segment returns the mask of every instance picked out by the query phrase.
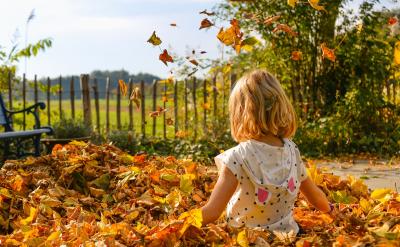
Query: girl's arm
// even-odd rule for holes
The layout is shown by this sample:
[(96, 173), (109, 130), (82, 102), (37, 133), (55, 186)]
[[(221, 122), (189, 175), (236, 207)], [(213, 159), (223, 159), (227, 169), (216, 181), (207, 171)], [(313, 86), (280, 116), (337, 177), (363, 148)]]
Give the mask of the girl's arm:
[(323, 212), (327, 213), (331, 211), (331, 209), (329, 203), (326, 196), (323, 191), (316, 186), (312, 180), (308, 177), (301, 183), (300, 188), (301, 193), (306, 197), (307, 201), (313, 205), (314, 207)]
[(238, 181), (232, 172), (225, 166), (223, 166), (217, 182), (207, 203), (202, 207), (203, 225), (205, 225), (214, 221), (217, 220), (224, 210), (227, 204), (234, 193), (237, 187)]

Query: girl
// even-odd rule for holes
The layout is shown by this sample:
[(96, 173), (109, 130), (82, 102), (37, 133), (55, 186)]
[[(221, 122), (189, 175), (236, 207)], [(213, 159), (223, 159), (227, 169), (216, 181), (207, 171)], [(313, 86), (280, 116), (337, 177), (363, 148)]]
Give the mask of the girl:
[(203, 225), (217, 220), (225, 208), (228, 224), (234, 227), (260, 227), (264, 229), (298, 233), (299, 228), (292, 215), (292, 211), (299, 191), (303, 193), (309, 202), (322, 212), (331, 212), (332, 208), (323, 192), (308, 177), (297, 147), (289, 138), (294, 136), (296, 128), (296, 119), (294, 110), (277, 79), (267, 72), (262, 70), (256, 70), (244, 76), (237, 82), (232, 91), (229, 100), (230, 123), (232, 136), (239, 144), (219, 155), (215, 159), (220, 175), (208, 202), (202, 207)]

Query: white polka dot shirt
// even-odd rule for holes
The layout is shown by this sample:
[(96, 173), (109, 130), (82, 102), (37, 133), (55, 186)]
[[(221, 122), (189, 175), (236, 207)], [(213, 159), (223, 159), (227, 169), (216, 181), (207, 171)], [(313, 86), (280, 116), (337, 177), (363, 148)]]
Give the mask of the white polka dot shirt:
[(298, 148), (293, 142), (287, 139), (283, 139), (284, 143), (283, 147), (272, 146), (265, 143), (254, 140), (250, 140), (243, 142), (219, 155), (215, 159), (219, 171), (223, 165), (228, 167), (239, 181), (238, 186), (234, 194), (227, 205), (226, 214), (229, 225), (236, 227), (246, 226), (247, 227), (260, 227), (271, 231), (275, 230), (289, 233), (292, 229), (296, 235), (299, 229), (297, 224), (293, 218), (292, 212), (297, 195), (299, 191), (300, 183), (307, 178), (306, 170), (302, 162)]

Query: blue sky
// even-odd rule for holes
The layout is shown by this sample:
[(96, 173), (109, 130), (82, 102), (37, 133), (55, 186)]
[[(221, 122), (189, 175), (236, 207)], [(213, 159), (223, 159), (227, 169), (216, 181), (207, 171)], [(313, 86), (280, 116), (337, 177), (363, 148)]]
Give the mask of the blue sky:
[[(95, 69), (109, 70), (120, 69), (126, 69), (132, 73), (147, 72), (163, 77), (167, 76), (170, 68), (158, 61), (159, 49), (152, 46), (146, 42), (154, 29), (164, 42), (163, 47), (182, 55), (188, 54), (192, 48), (208, 51), (207, 58), (219, 58), (219, 42), (215, 37), (218, 30), (214, 28), (209, 30), (198, 30), (199, 24), (203, 17), (197, 13), (204, 9), (210, 9), (223, 0), (95, 0), (8, 0), (0, 17), (0, 22), (2, 26), (0, 30), (0, 45), (5, 46), (10, 46), (15, 30), (19, 29), (20, 36), (19, 40), (20, 44), (24, 45), (25, 21), (32, 9), (35, 9), (36, 16), (29, 26), (29, 41), (32, 42), (50, 36), (53, 40), (53, 47), (36, 57), (28, 60), (27, 71), (28, 77), (38, 74), (40, 76), (53, 76), (88, 73)], [(358, 5), (361, 0), (355, 0), (348, 6), (351, 8)], [(22, 61), (19, 72), (24, 72), (24, 62)], [(168, 24), (176, 22), (179, 27), (175, 28)]]
[[(27, 72), (28, 76), (35, 74), (42, 76), (52, 76), (73, 74), (88, 73), (95, 69), (106, 69), (111, 70), (123, 68), (133, 73), (142, 72), (149, 72), (161, 76), (167, 76), (170, 69), (158, 60), (160, 50), (146, 42), (154, 29), (163, 41), (162, 47), (182, 55), (186, 55), (194, 48), (208, 51), (207, 57), (214, 58), (218, 56), (218, 41), (215, 37), (218, 29), (204, 30), (197, 30), (203, 17), (197, 13), (205, 9), (210, 9), (219, 1), (211, 0), (111, 0), (14, 0), (6, 2), (7, 12), (3, 11), (0, 20), (2, 27), (0, 31), (0, 45), (5, 46), (10, 45), (17, 27), (20, 34), (19, 42), (24, 45), (25, 25), (26, 19), (34, 7), (36, 16), (29, 26), (28, 40), (32, 42), (50, 36), (53, 40), (53, 47), (28, 61)], [(23, 60), (18, 73), (24, 73)], [(169, 26), (173, 21), (179, 26), (176, 28)]]

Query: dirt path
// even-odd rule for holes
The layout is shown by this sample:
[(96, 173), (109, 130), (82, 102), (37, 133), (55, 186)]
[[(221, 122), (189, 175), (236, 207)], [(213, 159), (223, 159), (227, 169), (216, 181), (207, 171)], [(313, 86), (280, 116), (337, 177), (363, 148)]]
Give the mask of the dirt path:
[(351, 175), (357, 178), (362, 178), (370, 189), (381, 188), (390, 188), (395, 190), (400, 191), (400, 162), (390, 162), (386, 160), (380, 160), (373, 162), (366, 160), (355, 160), (352, 162), (346, 162), (324, 161), (315, 161), (316, 165), (324, 169), (325, 167), (327, 172), (331, 172), (336, 175), (343, 177), (347, 177), (347, 175)]

